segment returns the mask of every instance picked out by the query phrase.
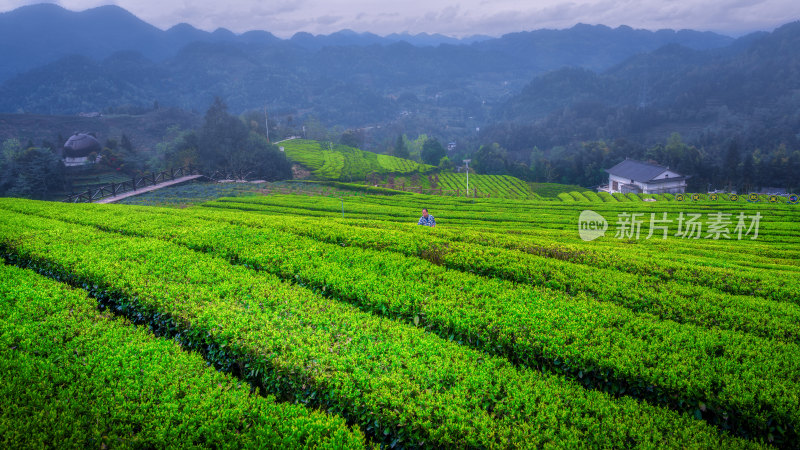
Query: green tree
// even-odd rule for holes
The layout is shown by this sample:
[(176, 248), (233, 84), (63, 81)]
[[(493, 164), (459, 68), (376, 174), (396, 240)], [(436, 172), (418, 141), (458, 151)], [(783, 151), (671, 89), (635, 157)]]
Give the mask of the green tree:
[(789, 171), (790, 166), (789, 161), (789, 155), (785, 144), (780, 144), (778, 148), (772, 152), (771, 159), (768, 168), (770, 175), (769, 180), (769, 186), (776, 187), (786, 188), (793, 176)]
[(798, 179), (798, 174), (800, 174), (800, 150), (796, 150), (791, 153), (788, 159), (788, 164), (787, 173), (789, 174), (789, 178), (787, 180), (787, 188), (792, 192), (796, 192), (800, 191), (800, 179)]
[(481, 146), (474, 156), (474, 167), (479, 173), (488, 174), (506, 174), (506, 151), (496, 143), (492, 143), (494, 144)]
[(339, 140), (339, 144), (355, 148), (360, 148), (363, 146), (364, 138), (364, 134), (362, 130), (347, 129), (341, 136)]
[(399, 158), (410, 159), (410, 154), (408, 148), (404, 139), (402, 135), (398, 135), (393, 151), (394, 156)]
[(744, 157), (744, 159), (740, 165), (741, 167), (740, 173), (742, 174), (742, 182), (740, 185), (743, 192), (747, 192), (751, 190), (755, 179), (754, 160), (753, 155), (749, 154)]
[(422, 161), (421, 156), (422, 149), (424, 145), (428, 140), (428, 136), (425, 134), (420, 134), (416, 139), (412, 141), (406, 140), (407, 144), (407, 148), (409, 149), (410, 158), (416, 161), (420, 162)]
[(446, 156), (446, 152), (444, 148), (438, 140), (434, 138), (425, 141), (422, 148), (421, 155), (422, 160), (427, 164), (433, 165), (437, 165), (442, 158)]
[(733, 140), (729, 145), (725, 157), (723, 169), (723, 175), (727, 182), (727, 185), (730, 186), (737, 182), (737, 171), (741, 157), (737, 140)]
[(198, 150), (199, 148), (199, 135), (195, 130), (180, 132), (171, 139), (163, 141), (156, 146), (157, 155), (151, 162), (151, 167), (165, 169), (192, 166), (200, 167)]
[(5, 160), (10, 161), (14, 160), (22, 154), (23, 150), (22, 144), (15, 138), (4, 140), (2, 151), (2, 156)]
[(326, 127), (322, 123), (320, 120), (313, 116), (309, 116), (305, 121), (304, 125), (305, 133), (305, 137), (312, 140), (322, 141), (333, 140), (333, 138)]
[(205, 173), (212, 176), (216, 174), (226, 178), (247, 179), (266, 179), (271, 181), (282, 179), (291, 178), (291, 167), (285, 156), (275, 146), (268, 143), (265, 137), (250, 131), (244, 122), (228, 113), (227, 107), (221, 99), (217, 98), (206, 113), (204, 125), (200, 129), (196, 143), (188, 135), (184, 140), (185, 147), (175, 149), (186, 151), (189, 156), (196, 147), (197, 163)]
[(148, 163), (147, 156), (136, 152), (130, 139), (124, 133), (119, 142), (115, 139), (111, 138), (107, 139), (105, 144), (98, 154), (89, 154), (89, 161), (96, 162), (99, 155), (99, 164), (115, 171), (124, 173), (132, 176), (139, 175), (151, 169), (151, 167)]
[(269, 143), (264, 136), (254, 133), (250, 133), (245, 143), (244, 147), (232, 154), (228, 166), (230, 171), (243, 179), (263, 179), (267, 181), (274, 181), (292, 178), (291, 166), (284, 154), (274, 145)]
[(251, 109), (241, 114), (240, 119), (251, 131), (266, 137), (268, 136), (270, 141), (273, 142), (280, 140), (285, 136), (292, 134), (289, 126), (285, 127), (280, 127), (277, 119), (269, 115), (269, 133), (267, 133), (267, 118), (263, 109)]
[(22, 154), (22, 146), (18, 140), (13, 138), (4, 140), (0, 154), (0, 195), (4, 195), (15, 184), (18, 171), (16, 165), (17, 158)]
[(514, 162), (508, 165), (508, 170), (509, 174), (517, 178), (528, 181), (534, 181), (534, 174), (529, 166), (521, 162)]
[(60, 158), (48, 149), (44, 149), (33, 147), (16, 151), (11, 148), (15, 143), (10, 143), (8, 150), (13, 150), (6, 153), (4, 148), (2, 163), (0, 163), (0, 193), (10, 196), (37, 199), (47, 199), (53, 193), (64, 188), (64, 166)]
[(133, 144), (127, 135), (123, 133), (121, 137), (120, 146), (125, 152), (133, 153), (135, 152)]
[(198, 163), (202, 170), (210, 176), (217, 172), (229, 172), (228, 162), (230, 161), (232, 154), (245, 147), (245, 143), (249, 134), (246, 125), (237, 118), (228, 113), (227, 105), (217, 96), (213, 103), (206, 113), (204, 123), (199, 132)]

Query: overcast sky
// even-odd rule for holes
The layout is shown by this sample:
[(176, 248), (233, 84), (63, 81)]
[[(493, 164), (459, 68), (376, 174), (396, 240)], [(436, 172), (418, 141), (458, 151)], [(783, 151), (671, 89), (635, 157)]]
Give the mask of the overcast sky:
[[(602, 24), (614, 27), (624, 25), (653, 30), (664, 28), (706, 30), (736, 36), (759, 30), (770, 31), (778, 26), (800, 19), (800, 0), (462, 0), (458, 1), (428, 0), (113, 0), (61, 0), (51, 2), (71, 10), (78, 11), (106, 4), (117, 4), (146, 21), (164, 30), (182, 21), (209, 32), (221, 26), (238, 33), (253, 30), (266, 30), (284, 39), (300, 31), (324, 34), (346, 29), (383, 35), (402, 31), (437, 33), (459, 37), (477, 34), (497, 36), (510, 32), (549, 28), (568, 28), (578, 23)], [(42, 3), (42, 0), (0, 0), (0, 11), (8, 11), (27, 4)]]

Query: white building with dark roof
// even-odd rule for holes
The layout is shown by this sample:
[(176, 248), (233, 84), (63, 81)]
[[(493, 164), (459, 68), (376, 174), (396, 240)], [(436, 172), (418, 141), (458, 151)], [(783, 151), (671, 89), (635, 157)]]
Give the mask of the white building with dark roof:
[(641, 193), (648, 194), (671, 193), (684, 193), (686, 189), (686, 183), (687, 177), (671, 170), (667, 167), (631, 159), (627, 159), (605, 171), (609, 174), (609, 185), (600, 189), (612, 193)]
[(101, 146), (98, 140), (93, 136), (87, 133), (76, 133), (69, 138), (63, 147), (64, 163), (67, 167), (84, 165), (89, 163), (88, 157), (93, 153), (98, 154), (101, 150)]

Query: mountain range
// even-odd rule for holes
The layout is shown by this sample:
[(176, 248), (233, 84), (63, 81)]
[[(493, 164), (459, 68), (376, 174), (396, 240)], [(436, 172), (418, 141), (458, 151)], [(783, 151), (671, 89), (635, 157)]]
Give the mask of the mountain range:
[(164, 31), (147, 24), (119, 7), (107, 6), (75, 13), (54, 5), (35, 5), (0, 14), (0, 56), (4, 57), (0, 77), (0, 112), (58, 115), (74, 115), (82, 112), (137, 113), (175, 107), (201, 114), (218, 95), (234, 114), (268, 107), (272, 121), (289, 128), (312, 116), (324, 125), (371, 129), (367, 142), (391, 142), (399, 134), (426, 134), (478, 144), (496, 142), (514, 152), (568, 145), (589, 140), (625, 139), (647, 145), (663, 141), (676, 131), (691, 143), (715, 149), (717, 153), (736, 135), (748, 149), (800, 145), (800, 22), (789, 23), (771, 32), (754, 33), (737, 39), (708, 32), (663, 30), (653, 31), (580, 24), (566, 30), (539, 30), (513, 33), (497, 38), (481, 36), (460, 40), (438, 35), (377, 35), (344, 30), (324, 37), (301, 33), (282, 40), (263, 30), (237, 34), (221, 29), (208, 33), (183, 23)]
[(497, 38), (478, 36), (459, 40), (445, 36), (397, 34), (383, 37), (344, 30), (324, 37), (300, 32), (289, 39), (279, 39), (265, 30), (236, 34), (222, 28), (208, 33), (183, 23), (164, 31), (146, 23), (118, 6), (106, 6), (75, 13), (49, 3), (23, 7), (0, 15), (0, 53), (4, 62), (0, 69), (0, 112), (23, 112), (43, 114), (73, 114), (86, 111), (147, 109), (156, 102), (202, 112), (216, 95), (222, 97), (234, 112), (270, 105), (270, 109), (299, 114), (309, 111), (331, 125), (355, 126), (393, 119), (404, 111), (418, 112), (421, 120), (444, 115), (461, 119), (486, 117), (486, 108), (516, 93), (535, 76), (570, 65), (601, 72), (630, 57), (671, 43), (701, 50), (731, 45), (733, 38), (707, 32), (662, 30), (657, 32), (621, 27), (579, 25), (567, 30), (542, 30), (514, 33)]
[(636, 55), (605, 71), (595, 72), (578, 68), (565, 68), (537, 77), (495, 111), (494, 126), (486, 129), (485, 139), (497, 140), (510, 149), (549, 148), (574, 142), (623, 138), (646, 145), (665, 142), (671, 133), (679, 132), (687, 141), (720, 154), (733, 139), (746, 149), (771, 150), (783, 145), (791, 149), (800, 148), (800, 48), (800, 22), (793, 22), (778, 28), (771, 33), (760, 33), (745, 37), (726, 47), (707, 50), (694, 50), (676, 45), (669, 45), (652, 52)]
[[(266, 44), (282, 41), (271, 33), (257, 30), (239, 34), (220, 28), (212, 32), (203, 31), (185, 23), (178, 24), (167, 30), (161, 30), (141, 20), (123, 8), (113, 5), (103, 6), (79, 12), (70, 11), (54, 4), (34, 4), (0, 14), (0, 52), (5, 63), (0, 67), (0, 81), (61, 58), (77, 54), (100, 60), (120, 51), (137, 51), (150, 60), (159, 61), (173, 56), (186, 45), (197, 42), (236, 42), (248, 44)], [(418, 46), (434, 46), (442, 44), (466, 44), (491, 39), (487, 36), (475, 36), (459, 39), (437, 34), (393, 34), (383, 37), (370, 33), (357, 33), (350, 30), (343, 30), (332, 34), (315, 36), (304, 32), (297, 33), (288, 41), (302, 48), (317, 49), (328, 46), (369, 45), (385, 45), (402, 41)]]

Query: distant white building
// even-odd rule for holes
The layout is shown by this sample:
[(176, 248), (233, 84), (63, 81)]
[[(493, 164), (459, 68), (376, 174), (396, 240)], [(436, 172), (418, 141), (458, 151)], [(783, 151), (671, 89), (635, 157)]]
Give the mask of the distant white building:
[(757, 193), (768, 195), (787, 196), (788, 192), (786, 188), (772, 187), (764, 187)]
[(687, 177), (671, 170), (667, 167), (643, 162), (631, 159), (627, 159), (605, 171), (609, 174), (609, 184), (598, 189), (611, 193), (641, 193), (648, 194), (671, 193), (684, 193), (686, 189), (686, 183)]

